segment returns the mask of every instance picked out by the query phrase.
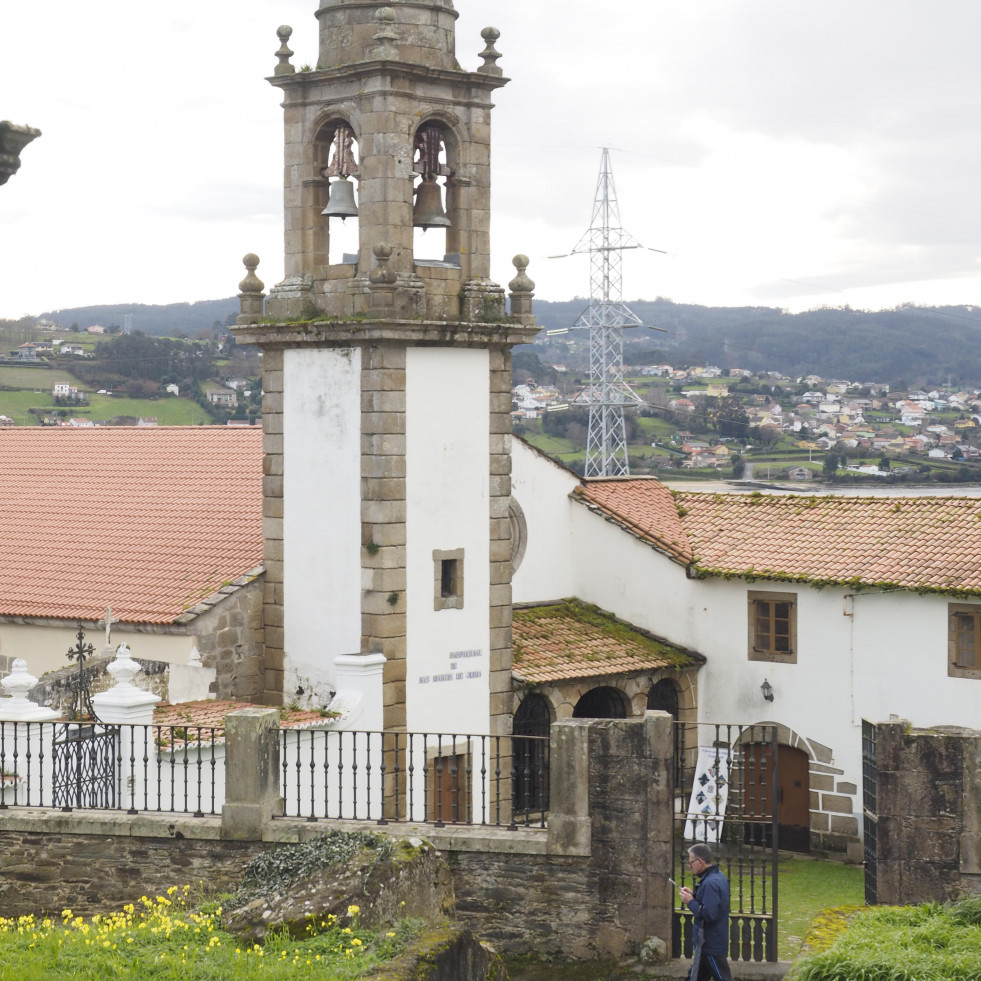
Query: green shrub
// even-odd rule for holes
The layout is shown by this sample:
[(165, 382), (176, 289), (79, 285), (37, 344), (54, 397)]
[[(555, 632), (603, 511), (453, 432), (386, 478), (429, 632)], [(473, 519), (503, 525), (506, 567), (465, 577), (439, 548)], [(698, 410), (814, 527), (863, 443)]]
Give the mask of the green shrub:
[(871, 907), (867, 909), (841, 911), (845, 928), (839, 931), (824, 925), (830, 944), (809, 936), (804, 946), (812, 951), (801, 956), (788, 977), (796, 981), (981, 981), (981, 896), (952, 905), (927, 904), (915, 907)]

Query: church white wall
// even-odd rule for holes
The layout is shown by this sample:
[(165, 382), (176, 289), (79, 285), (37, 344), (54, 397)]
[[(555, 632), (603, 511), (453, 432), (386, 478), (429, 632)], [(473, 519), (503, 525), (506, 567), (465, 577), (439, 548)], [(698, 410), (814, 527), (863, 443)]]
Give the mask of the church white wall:
[(574, 595), (603, 609), (632, 624), (683, 647), (696, 647), (697, 633), (695, 584), (687, 578), (683, 567), (579, 503), (572, 503), (571, 533), (576, 544), (573, 565), (575, 572)]
[[(698, 673), (700, 721), (750, 724), (764, 722), (778, 723), (833, 750), (833, 765), (844, 770), (843, 779), (861, 785), (861, 720), (884, 721), (893, 715), (908, 719), (916, 726), (957, 725), (977, 728), (981, 717), (981, 681), (947, 676), (947, 623), (949, 598), (907, 592), (850, 594), (847, 590), (775, 582), (687, 578), (685, 569), (580, 505), (573, 505), (571, 526), (576, 549), (574, 594), (667, 640), (705, 655), (707, 662)], [(797, 596), (797, 662), (792, 664), (748, 659), (748, 593), (752, 591), (792, 592)], [(767, 704), (759, 690), (764, 678), (773, 686), (774, 700)]]
[[(408, 731), (483, 733), (489, 732), (489, 489), (489, 356), (486, 350), (409, 348), (406, 354), (406, 423), (407, 655), (406, 710)], [(450, 551), (464, 549), (464, 608), (434, 610), (434, 550)]]
[(569, 500), (569, 495), (580, 482), (577, 476), (538, 453), (517, 437), (512, 442), (512, 496), (519, 504), (526, 518), (527, 542), (524, 557), (512, 580), (512, 598), (514, 603), (531, 603), (558, 599), (574, 595), (575, 579), (572, 521), (573, 510), (580, 507)]
[[(699, 717), (706, 720), (775, 721), (834, 750), (834, 764), (845, 771), (845, 778), (861, 786), (861, 719), (879, 722), (898, 715), (916, 726), (958, 725), (976, 728), (981, 717), (981, 680), (947, 677), (948, 598), (903, 592), (851, 594), (841, 589), (822, 589), (791, 584), (706, 581), (698, 585), (705, 621), (699, 648), (710, 660), (699, 676)], [(759, 589), (797, 593), (797, 664), (751, 661), (747, 657), (747, 591)], [(773, 703), (764, 703), (759, 687), (765, 676), (775, 690)]]
[(325, 704), (336, 655), (359, 653), (361, 644), (360, 397), (361, 351), (357, 349), (301, 349), (284, 351), (283, 445), (286, 464), (283, 493), (283, 545), (286, 672), (283, 689), (288, 700), (300, 685), (314, 704)]

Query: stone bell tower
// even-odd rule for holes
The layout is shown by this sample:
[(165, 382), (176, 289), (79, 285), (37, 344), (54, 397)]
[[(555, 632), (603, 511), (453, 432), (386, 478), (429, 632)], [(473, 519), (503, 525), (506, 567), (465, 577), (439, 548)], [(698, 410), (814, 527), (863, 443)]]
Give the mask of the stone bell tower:
[[(321, 0), (317, 68), (297, 71), (291, 63), (290, 27), (279, 27), (279, 63), (270, 82), (282, 91), (285, 114), (285, 277), (263, 302), (255, 255), (247, 255), (236, 338), (263, 348), (265, 483), (265, 696), (274, 705), (297, 698), (323, 705), (330, 691), (361, 687), (366, 714), (360, 727), (467, 733), (510, 730), (510, 348), (535, 335), (526, 258), (517, 257), (508, 316), (504, 289), (490, 281), (490, 97), (504, 83), (494, 44), (500, 32), (486, 27), (477, 71), (463, 71), (455, 58), (455, 11), (451, 0)], [(357, 226), (357, 252), (339, 254), (330, 241), (348, 222)], [(371, 694), (370, 676), (383, 679)]]

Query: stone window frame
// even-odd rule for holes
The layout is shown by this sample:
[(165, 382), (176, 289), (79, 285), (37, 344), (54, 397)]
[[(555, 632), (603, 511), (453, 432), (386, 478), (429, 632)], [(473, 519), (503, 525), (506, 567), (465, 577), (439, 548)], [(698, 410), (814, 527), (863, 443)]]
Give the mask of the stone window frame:
[[(948, 607), (948, 676), (956, 678), (981, 679), (981, 605), (950, 603)], [(968, 666), (961, 663), (958, 641), (958, 623), (968, 616), (973, 622), (973, 666)]]
[[(798, 597), (796, 593), (761, 591), (750, 590), (747, 595), (748, 647), (748, 660), (786, 663), (797, 663), (797, 617)], [(759, 614), (757, 604), (762, 602), (791, 604), (788, 613), (788, 651), (775, 650), (772, 638), (774, 634), (771, 629), (771, 643), (765, 648), (758, 647), (757, 628)], [(772, 613), (766, 615), (772, 620)]]
[(450, 609), (462, 610), (464, 606), (464, 567), (465, 549), (460, 548), (451, 550), (433, 550), (434, 574), (434, 611)]

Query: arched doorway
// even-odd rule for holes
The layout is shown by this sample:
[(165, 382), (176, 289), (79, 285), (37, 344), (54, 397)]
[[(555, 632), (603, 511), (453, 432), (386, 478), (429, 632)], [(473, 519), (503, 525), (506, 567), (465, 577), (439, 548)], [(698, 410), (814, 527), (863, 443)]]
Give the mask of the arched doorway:
[(599, 687), (590, 690), (580, 698), (575, 707), (573, 713), (573, 718), (604, 718), (613, 719), (626, 718), (628, 714), (625, 695), (617, 689), (612, 687)]
[(659, 710), (668, 712), (676, 722), (679, 714), (678, 688), (671, 679), (662, 679), (652, 686), (648, 694), (646, 709), (651, 710)]
[(523, 699), (514, 716), (512, 730), (513, 763), (512, 776), (512, 800), (514, 813), (523, 814), (548, 810), (549, 803), (549, 784), (548, 753), (551, 716), (548, 703), (544, 697), (531, 692)]

